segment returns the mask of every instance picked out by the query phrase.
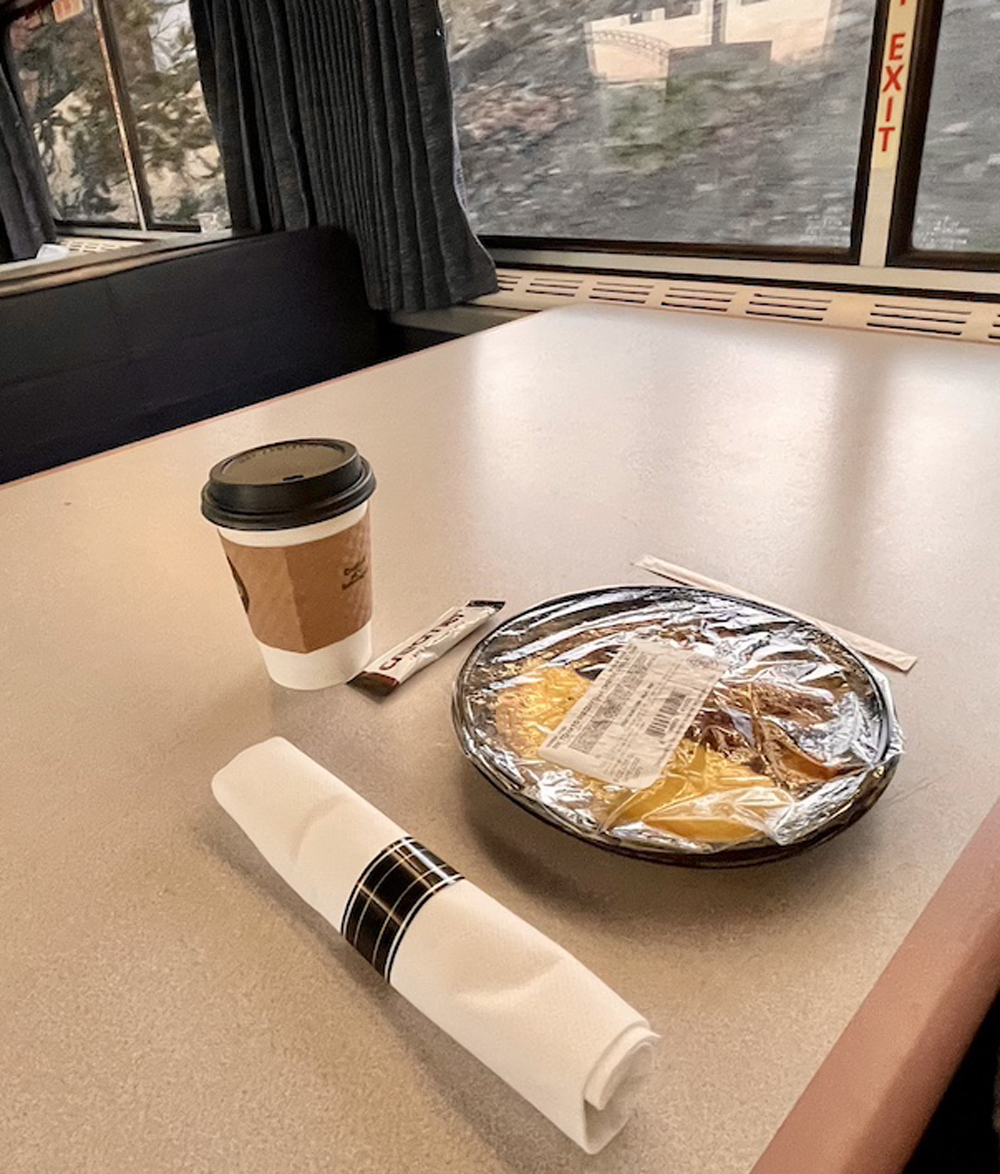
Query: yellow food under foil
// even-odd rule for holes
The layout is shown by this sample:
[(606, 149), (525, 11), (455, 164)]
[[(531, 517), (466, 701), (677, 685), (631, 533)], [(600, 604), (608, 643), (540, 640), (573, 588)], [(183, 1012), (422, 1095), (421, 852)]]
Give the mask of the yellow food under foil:
[[(721, 753), (684, 738), (654, 785), (638, 790), (616, 787), (574, 772), (574, 776), (595, 795), (594, 809), (603, 830), (639, 823), (692, 841), (708, 843), (736, 843), (758, 837), (764, 832), (766, 819), (788, 808), (793, 798), (771, 780)], [(495, 714), (496, 730), (510, 750), (523, 759), (538, 760), (541, 744), (587, 690), (591, 682), (571, 669), (548, 664), (521, 674), (499, 694)]]

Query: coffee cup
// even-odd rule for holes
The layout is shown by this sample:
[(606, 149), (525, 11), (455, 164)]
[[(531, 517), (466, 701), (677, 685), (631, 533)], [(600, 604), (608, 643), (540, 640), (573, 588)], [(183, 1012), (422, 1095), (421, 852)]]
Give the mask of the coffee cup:
[(376, 482), (370, 466), (353, 445), (343, 440), (315, 438), (290, 440), (256, 447), (226, 458), (212, 468), (201, 496), (202, 514), (217, 527), (232, 574), (270, 677), (278, 683), (294, 689), (317, 689), (345, 682), (371, 659), (371, 622), (372, 608), (369, 503)]

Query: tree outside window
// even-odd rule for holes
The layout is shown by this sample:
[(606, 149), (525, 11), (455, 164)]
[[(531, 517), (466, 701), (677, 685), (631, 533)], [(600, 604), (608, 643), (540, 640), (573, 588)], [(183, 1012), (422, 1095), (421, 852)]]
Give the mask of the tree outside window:
[(67, 222), (154, 227), (226, 227), (228, 216), (220, 158), (202, 95), (190, 21), (185, 0), (70, 0), (13, 25), (13, 43), (25, 99), (34, 127), (57, 218)]

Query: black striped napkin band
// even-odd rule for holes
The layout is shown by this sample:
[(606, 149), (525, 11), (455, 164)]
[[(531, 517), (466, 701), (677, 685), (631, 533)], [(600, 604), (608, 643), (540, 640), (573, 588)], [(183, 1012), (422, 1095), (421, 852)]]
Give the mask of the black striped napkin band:
[(435, 854), (411, 837), (405, 837), (388, 845), (367, 866), (353, 888), (344, 911), (341, 926), (342, 934), (387, 981), (402, 938), (417, 912), (433, 894), (463, 878), (460, 874)]

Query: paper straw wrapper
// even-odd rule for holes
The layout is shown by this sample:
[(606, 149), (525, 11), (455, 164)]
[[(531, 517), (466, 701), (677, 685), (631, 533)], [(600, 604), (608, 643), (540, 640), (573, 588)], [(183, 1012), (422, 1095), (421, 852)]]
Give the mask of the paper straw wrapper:
[(633, 565), (679, 584), (712, 591), (771, 607), (777, 607), (795, 617), (825, 630), (864, 655), (904, 672), (908, 672), (917, 662), (917, 657), (869, 638), (775, 603), (740, 589), (650, 555), (644, 555), (635, 561)]

